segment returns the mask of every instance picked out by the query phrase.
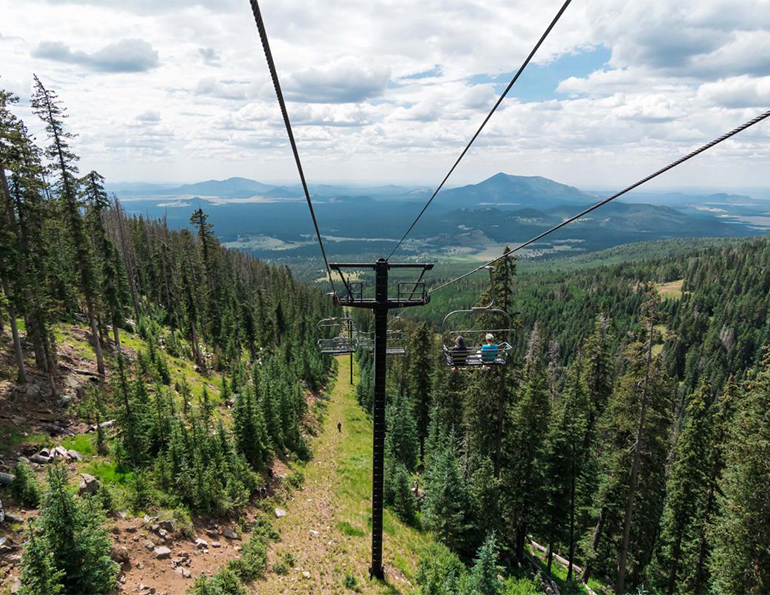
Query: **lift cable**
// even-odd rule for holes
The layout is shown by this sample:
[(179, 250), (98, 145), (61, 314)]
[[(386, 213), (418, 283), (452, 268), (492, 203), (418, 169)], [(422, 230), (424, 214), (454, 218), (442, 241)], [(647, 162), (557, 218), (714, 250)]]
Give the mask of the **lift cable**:
[(538, 241), (552, 233), (614, 200), (634, 189), (702, 153), (741, 132), (770, 117), (770, 109), (738, 127), (668, 165), (628, 187), (554, 226), (497, 258), (486, 263), (476, 268), (471, 271), (431, 289), (429, 293), (431, 294), (470, 276), (479, 271), (509, 257), (518, 251)]
[(563, 14), (571, 2), (571, 0), (566, 0), (559, 11), (554, 18), (509, 83), (480, 126), (465, 147), (446, 175), (417, 216), (408, 228), (393, 250), (391, 251), (386, 260), (389, 260), (402, 244), (430, 205), (473, 144), (479, 135), (498, 108), (520, 76), (532, 59)]
[(276, 94), (283, 118), (307, 203), (323, 258), (329, 282), (333, 293), (336, 293), (331, 271), (308, 188), (286, 106), (268, 39), (267, 33), (257, 0), (250, 0), (252, 9)]

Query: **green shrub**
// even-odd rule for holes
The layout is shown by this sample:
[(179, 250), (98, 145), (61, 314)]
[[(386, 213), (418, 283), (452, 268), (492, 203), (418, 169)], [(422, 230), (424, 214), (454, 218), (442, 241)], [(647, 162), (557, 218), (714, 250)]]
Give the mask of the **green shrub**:
[(296, 489), (300, 489), (304, 485), (305, 479), (304, 473), (300, 470), (296, 470), (289, 475), (286, 479), (288, 485), (292, 488)]
[(348, 536), (352, 536), (359, 537), (364, 536), (364, 532), (361, 528), (356, 527), (345, 521), (340, 521), (342, 522), (338, 522), (337, 527), (342, 533)]
[(424, 549), (419, 560), (416, 579), (419, 586), (421, 595), (455, 595), (460, 592), (461, 585), (466, 582), (466, 568), (458, 556), (442, 544), (433, 544)]
[(284, 575), (288, 574), (288, 569), (284, 562), (277, 562), (275, 563), (274, 563), (272, 568), (273, 572), (280, 575)]
[(239, 561), (238, 570), (238, 575), (241, 580), (245, 582), (249, 582), (257, 578), (263, 577), (267, 568), (267, 540), (264, 536), (257, 533), (253, 533), (248, 541), (244, 544)]
[(356, 590), (358, 586), (358, 582), (354, 575), (346, 574), (343, 579), (342, 583), (344, 587), (352, 590)]
[(525, 577), (521, 577), (517, 578), (511, 577), (504, 584), (503, 595), (539, 595), (542, 591), (536, 582), (529, 578)]
[(231, 570), (228, 565), (225, 569), (220, 571), (210, 578), (202, 575), (197, 579), (189, 592), (192, 595), (246, 595), (247, 591), (243, 586), (241, 580), (236, 573)]
[(13, 473), (16, 478), (10, 487), (12, 494), (21, 505), (28, 508), (37, 508), (40, 502), (40, 488), (36, 480), (35, 473), (29, 464), (22, 461), (18, 461), (13, 468)]

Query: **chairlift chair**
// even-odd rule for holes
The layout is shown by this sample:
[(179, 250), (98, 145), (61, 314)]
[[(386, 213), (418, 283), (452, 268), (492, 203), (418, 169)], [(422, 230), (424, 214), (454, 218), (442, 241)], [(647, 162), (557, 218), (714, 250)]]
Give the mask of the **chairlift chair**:
[[(447, 314), (442, 321), (442, 347), (446, 362), (451, 368), (476, 369), (506, 365), (512, 348), (511, 344), (513, 331), (511, 317), (505, 310), (494, 307), (494, 295), (490, 304), (486, 306), (456, 310)], [(494, 335), (496, 342), (496, 349), (483, 349), (487, 334)], [(457, 349), (456, 342), (461, 336), (467, 349)], [(490, 286), (494, 287), (492, 280), (492, 268), (490, 268)], [(497, 321), (491, 324), (497, 328), (490, 328), (490, 319)]]
[(354, 326), (351, 318), (346, 317), (344, 318), (329, 318), (319, 321), (317, 325), (318, 333), (319, 337), (317, 343), (320, 353), (334, 355), (345, 355), (354, 353), (356, 349), (356, 335)]
[[(387, 330), (387, 338), (386, 355), (404, 355), (406, 352), (405, 340), (403, 331), (399, 330)], [(358, 332), (357, 347), (367, 351), (373, 351), (375, 343), (373, 332)]]

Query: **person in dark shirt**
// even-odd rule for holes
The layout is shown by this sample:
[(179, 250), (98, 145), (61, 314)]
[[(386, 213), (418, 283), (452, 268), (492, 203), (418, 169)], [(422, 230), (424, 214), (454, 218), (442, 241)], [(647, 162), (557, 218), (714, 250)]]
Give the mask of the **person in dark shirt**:
[(451, 350), (451, 357), (453, 365), (458, 366), (466, 365), (469, 350), (462, 336), (457, 336), (455, 343)]
[(341, 422), (338, 422), (337, 424), (338, 432), (341, 433), (341, 429), (342, 425)]

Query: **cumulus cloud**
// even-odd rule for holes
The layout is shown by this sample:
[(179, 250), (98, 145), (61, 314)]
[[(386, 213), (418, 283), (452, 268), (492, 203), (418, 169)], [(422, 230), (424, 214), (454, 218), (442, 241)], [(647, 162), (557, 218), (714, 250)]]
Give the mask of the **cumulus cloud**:
[[(451, 182), (476, 181), (499, 170), (547, 176), (587, 188), (626, 182), (738, 124), (767, 103), (770, 68), (770, 0), (742, 0), (739, 11), (734, 0), (586, 0), (572, 4), (508, 99), (500, 106)], [(248, 2), (233, 0), (0, 0), (3, 23), (3, 84), (28, 98), (30, 72), (43, 73), (67, 104), (82, 158), (113, 178), (190, 178), (253, 174), (243, 163), (269, 163), (270, 177), (294, 175), (283, 126)], [(296, 134), (310, 178), (329, 179), (374, 175), (425, 182), (439, 177), (475, 131), (510, 73), (516, 69), (551, 19), (559, 3), (518, 0), (372, 0), (363, 3), (284, 0), (263, 5), (264, 16)], [(740, 180), (770, 183), (770, 171), (755, 164), (768, 159), (770, 126), (757, 127), (714, 152)], [(689, 164), (686, 179), (717, 179), (717, 170), (708, 158)], [(146, 72), (142, 77), (95, 77), (91, 72)], [(143, 51), (118, 46), (131, 39), (145, 39)], [(600, 45), (610, 53), (592, 61), (590, 49)], [(9, 44), (8, 34), (20, 36)]]
[(42, 41), (32, 52), (33, 57), (84, 66), (95, 71), (114, 73), (124, 73), (145, 72), (158, 66), (159, 62), (158, 52), (146, 41), (133, 38), (119, 41), (108, 45), (97, 51), (90, 53), (78, 50), (74, 51), (65, 43), (60, 41)]
[(382, 66), (368, 66), (351, 57), (346, 57), (320, 67), (314, 67), (294, 72), (287, 77), (283, 87), (288, 100), (297, 102), (316, 103), (355, 103), (381, 96), (384, 92), (390, 77), (390, 69)]
[(135, 120), (140, 122), (151, 123), (156, 123), (161, 121), (161, 117), (159, 112), (155, 110), (146, 110), (136, 116)]
[(220, 64), (221, 58), (218, 52), (213, 48), (208, 47), (204, 48), (199, 48), (198, 51), (200, 55), (203, 62), (208, 65), (215, 66), (219, 66)]
[(706, 105), (733, 108), (767, 108), (770, 103), (770, 76), (761, 78), (752, 78), (748, 76), (741, 76), (704, 84), (699, 87), (697, 95)]

